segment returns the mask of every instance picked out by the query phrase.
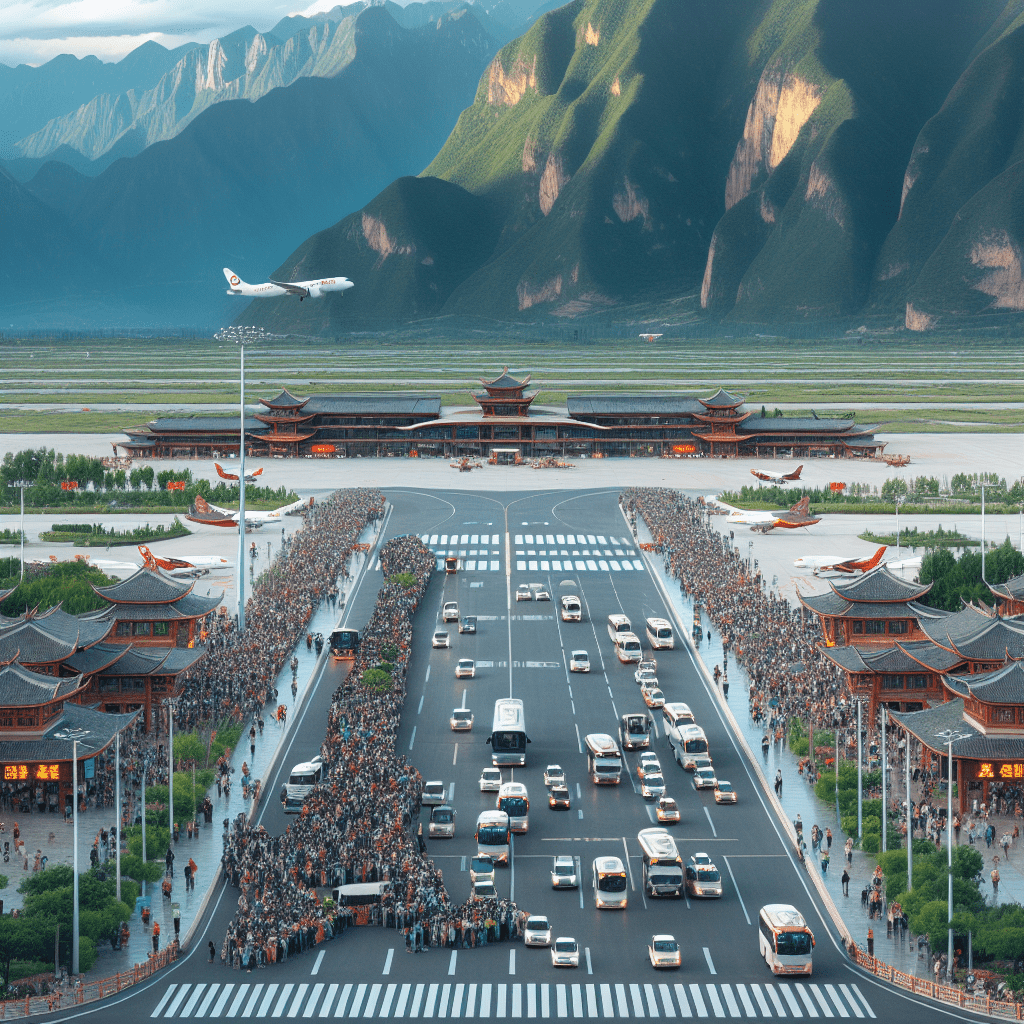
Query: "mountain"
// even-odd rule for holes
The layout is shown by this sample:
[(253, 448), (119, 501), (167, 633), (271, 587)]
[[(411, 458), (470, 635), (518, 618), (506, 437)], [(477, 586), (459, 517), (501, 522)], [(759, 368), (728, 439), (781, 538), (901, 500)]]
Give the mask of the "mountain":
[[(703, 314), (720, 321), (775, 322), (872, 315), (916, 330), (966, 317), (1024, 311), (1024, 123), (1024, 0), (862, 0), (717, 0), (576, 0), (540, 15), (527, 32), (501, 49), (480, 80), (476, 97), (420, 180), (433, 184), (400, 183), (296, 249), (275, 275), (307, 277), (336, 265), (363, 267), (357, 289), (316, 309), (279, 300), (254, 304), (242, 314), (281, 329), (338, 332), (352, 326), (431, 315), (482, 315), (501, 318), (595, 315), (621, 304), (698, 295)], [(432, 222), (425, 207), (443, 195), (451, 228)]]
[(20, 65), (14, 68), (0, 63), (0, 160), (15, 157), (14, 142), (39, 130), (51, 120), (76, 109), (101, 94), (118, 94), (131, 90), (142, 91), (150, 89), (181, 60), (186, 53), (197, 45), (192, 43), (170, 50), (148, 40), (116, 63), (104, 63), (92, 55), (80, 59), (68, 54), (59, 55), (39, 67)]
[[(146, 323), (216, 325), (227, 321), (244, 305), (226, 295), (221, 268), (227, 265), (249, 280), (264, 280), (274, 263), (318, 228), (357, 208), (397, 177), (420, 171), (444, 142), (496, 48), (468, 10), (414, 29), (402, 29), (383, 7), (369, 7), (354, 22), (352, 61), (334, 78), (302, 78), (286, 88), (275, 89), (257, 101), (225, 101), (207, 109), (174, 138), (151, 146), (133, 158), (120, 160), (82, 186), (70, 169), (58, 172), (73, 183), (74, 202), (64, 202), (54, 190), (55, 172), (44, 167), (25, 189), (48, 199), (47, 213), (64, 217), (67, 229), (80, 239), (78, 258), (83, 265), (103, 268), (104, 292), (93, 296), (88, 314), (104, 323), (119, 320), (122, 302), (148, 310)], [(76, 305), (37, 281), (0, 306), (0, 322), (12, 322), (9, 311), (23, 323), (79, 323)], [(6, 225), (0, 222), (0, 274), (7, 265)], [(351, 276), (344, 266), (331, 269)]]

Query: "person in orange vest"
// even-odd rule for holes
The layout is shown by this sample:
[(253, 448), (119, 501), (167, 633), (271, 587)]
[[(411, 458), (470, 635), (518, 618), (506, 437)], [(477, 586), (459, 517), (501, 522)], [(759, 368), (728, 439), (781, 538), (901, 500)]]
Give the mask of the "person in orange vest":
[(159, 946), (160, 926), (158, 922), (154, 922), (152, 935), (153, 951), (155, 954), (158, 950)]
[(193, 858), (189, 857), (188, 865), (191, 871), (188, 888), (194, 891), (195, 885), (195, 877), (197, 870), (197, 866)]

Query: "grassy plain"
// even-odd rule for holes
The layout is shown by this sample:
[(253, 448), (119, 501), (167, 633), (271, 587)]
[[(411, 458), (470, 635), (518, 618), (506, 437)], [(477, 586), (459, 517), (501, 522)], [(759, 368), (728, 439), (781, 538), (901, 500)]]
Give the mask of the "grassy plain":
[[(827, 417), (854, 404), (858, 422), (886, 424), (886, 432), (1024, 431), (1024, 410), (1006, 404), (1024, 402), (1024, 350), (1016, 339), (923, 338), (916, 335), (803, 340), (776, 338), (665, 338), (650, 344), (635, 338), (564, 340), (477, 338), (419, 340), (386, 336), (325, 339), (276, 338), (247, 347), (247, 402), (274, 395), (282, 384), (301, 396), (327, 392), (410, 391), (441, 395), (446, 404), (472, 404), (471, 391), (480, 390), (479, 378), (498, 375), (505, 364), (516, 374), (532, 373), (540, 404), (561, 404), (569, 393), (708, 393), (721, 386), (744, 395), (752, 408), (789, 402)], [(234, 405), (238, 398), (238, 354), (235, 345), (208, 339), (0, 340), (0, 354), (5, 370), (0, 393), (4, 432), (109, 432), (198, 405)], [(985, 403), (998, 408), (957, 408)]]

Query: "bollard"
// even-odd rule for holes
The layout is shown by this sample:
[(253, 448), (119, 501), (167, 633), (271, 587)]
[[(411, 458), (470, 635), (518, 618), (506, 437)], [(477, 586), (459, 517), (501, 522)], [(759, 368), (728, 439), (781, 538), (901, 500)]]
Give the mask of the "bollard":
[(873, 929), (869, 927), (867, 934), (867, 948), (869, 956), (873, 957), (874, 943)]

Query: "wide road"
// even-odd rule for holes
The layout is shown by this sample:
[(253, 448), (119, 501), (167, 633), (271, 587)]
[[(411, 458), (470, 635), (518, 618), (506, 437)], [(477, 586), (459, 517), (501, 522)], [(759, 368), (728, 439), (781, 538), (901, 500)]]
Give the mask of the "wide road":
[[(739, 804), (719, 807), (672, 759), (658, 711), (651, 747), (662, 758), (668, 793), (680, 803), (683, 821), (671, 828), (684, 859), (706, 851), (722, 871), (726, 892), (719, 900), (651, 899), (644, 894), (637, 832), (654, 824), (654, 807), (641, 799), (636, 774), (637, 755), (628, 752), (621, 785), (597, 787), (588, 781), (581, 737), (594, 731), (615, 734), (619, 715), (644, 708), (631, 667), (619, 664), (606, 631), (607, 615), (625, 612), (641, 637), (646, 616), (671, 614), (617, 506), (617, 491), (497, 496), (393, 490), (386, 536), (416, 532), (441, 556), (454, 550), (464, 561), (457, 575), (436, 574), (415, 620), (415, 647), (399, 744), (428, 780), (443, 780), (458, 816), (454, 840), (428, 840), (428, 855), (440, 866), (454, 901), (467, 898), (476, 815), (494, 806), (495, 794), (479, 792), (479, 772), (491, 763), (487, 739), (495, 700), (510, 695), (524, 700), (530, 742), (526, 767), (513, 770), (531, 797), (529, 833), (515, 838), (510, 865), (498, 869), (498, 889), (530, 913), (549, 915), (555, 935), (574, 936), (582, 950), (580, 969), (556, 972), (546, 949), (526, 949), (521, 942), (407, 955), (402, 934), (377, 928), (350, 929), (337, 941), (271, 968), (250, 973), (207, 963), (206, 942), (212, 937), (219, 950), (238, 893), (226, 887), (213, 897), (207, 927), (181, 962), (120, 997), (59, 1016), (65, 1018), (125, 1012), (132, 1021), (155, 1018), (495, 1017), (502, 1018), (802, 1017), (926, 1021), (965, 1017), (878, 983), (850, 963), (760, 791), (683, 644), (657, 654), (659, 681), (669, 701), (687, 701), (707, 735), (717, 775), (734, 783)], [(812, 979), (774, 979), (758, 952), (757, 915), (762, 904), (792, 903), (803, 912), (817, 938)], [(259, 819), (273, 832), (287, 824), (275, 795), (289, 767), (318, 749), (325, 711), (341, 673), (330, 666), (319, 681)], [(597, 855), (619, 855), (629, 867), (628, 909), (597, 911), (588, 877)], [(429, 640), (449, 599), (479, 620), (476, 635), (452, 634), (452, 648), (433, 650)], [(682, 970), (656, 974), (647, 962), (646, 945), (653, 933), (672, 933), (684, 948)], [(359, 627), (369, 614), (380, 581), (379, 566), (370, 565), (348, 605), (346, 622)], [(572, 801), (570, 811), (549, 810), (542, 777), (549, 762), (566, 770)], [(552, 891), (548, 877), (553, 855), (575, 856), (583, 882), (578, 890)], [(583, 600), (583, 622), (563, 624), (558, 614), (558, 596), (572, 592)], [(447, 722), (452, 709), (465, 703), (477, 716), (472, 733), (452, 733)], [(542, 584), (553, 596), (550, 603), (514, 600), (520, 583)], [(569, 652), (586, 648), (593, 666), (589, 676), (568, 672)], [(475, 679), (455, 679), (454, 668), (460, 656), (477, 660)]]

